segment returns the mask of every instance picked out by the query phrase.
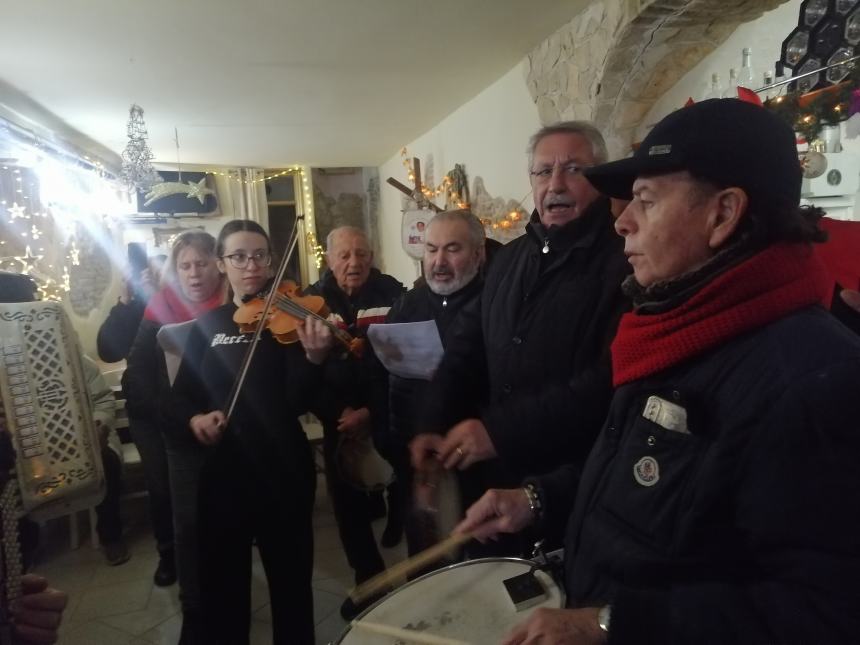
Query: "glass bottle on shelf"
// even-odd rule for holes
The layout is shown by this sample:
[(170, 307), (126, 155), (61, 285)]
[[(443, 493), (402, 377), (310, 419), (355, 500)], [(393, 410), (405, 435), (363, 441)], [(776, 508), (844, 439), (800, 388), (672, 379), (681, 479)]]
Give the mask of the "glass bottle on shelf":
[(742, 49), (742, 65), (738, 81), (740, 86), (750, 89), (756, 89), (755, 85), (756, 81), (754, 72), (751, 61), (751, 49), (747, 47)]
[(702, 100), (722, 97), (723, 88), (721, 84), (720, 75), (712, 72), (710, 85)]
[[(775, 83), (780, 83), (786, 81), (784, 64), (780, 61), (776, 61), (775, 66)], [(775, 88), (773, 96), (779, 96), (785, 93), (788, 84), (785, 83)]]
[[(774, 78), (772, 70), (768, 70), (763, 73), (762, 87), (768, 87), (774, 83)], [(778, 88), (770, 88), (764, 91), (764, 99), (770, 99), (775, 97), (778, 93)]]
[(737, 91), (739, 83), (738, 82), (738, 76), (736, 68), (731, 68), (729, 74), (729, 81), (727, 87), (723, 93), (723, 98), (738, 98), (738, 93)]

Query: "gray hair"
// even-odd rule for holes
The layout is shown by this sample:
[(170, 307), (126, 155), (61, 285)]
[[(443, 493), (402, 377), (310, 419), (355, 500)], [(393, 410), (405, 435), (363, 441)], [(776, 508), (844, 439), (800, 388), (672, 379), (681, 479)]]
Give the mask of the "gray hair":
[(485, 231), (483, 226), (479, 219), (468, 209), (457, 209), (444, 211), (437, 213), (429, 222), (428, 227), (438, 221), (454, 221), (466, 223), (468, 229), (470, 241), (475, 248), (479, 248), (483, 246), (485, 242)]
[(349, 233), (363, 238), (367, 243), (370, 249), (370, 242), (366, 233), (360, 228), (352, 226), (340, 226), (331, 230), (326, 237), (326, 253), (330, 253), (335, 235), (341, 233)]
[(528, 157), (529, 171), (533, 170), (534, 152), (539, 142), (545, 137), (556, 134), (575, 134), (583, 137), (591, 144), (592, 154), (596, 164), (602, 164), (608, 162), (608, 153), (605, 141), (602, 134), (594, 124), (588, 121), (562, 121), (542, 127), (530, 138), (527, 150)]

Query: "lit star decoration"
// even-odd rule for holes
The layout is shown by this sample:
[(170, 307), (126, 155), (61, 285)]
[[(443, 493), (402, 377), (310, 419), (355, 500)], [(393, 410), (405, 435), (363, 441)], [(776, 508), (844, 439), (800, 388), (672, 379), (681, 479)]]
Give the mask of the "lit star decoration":
[(188, 182), (189, 190), (187, 194), (188, 199), (195, 197), (200, 201), (201, 205), (204, 203), (206, 195), (210, 194), (214, 194), (214, 191), (205, 186), (206, 179), (204, 176), (195, 184)]
[(74, 266), (80, 265), (80, 250), (78, 249), (74, 240), (72, 240), (72, 245), (69, 254), (69, 258)]
[(204, 177), (197, 183), (164, 182), (156, 185), (145, 195), (146, 199), (143, 205), (147, 206), (153, 202), (164, 197), (171, 195), (184, 193), (189, 198), (196, 197), (202, 205), (205, 200), (205, 195), (214, 194), (215, 191), (206, 187), (205, 182), (206, 178)]
[(22, 272), (28, 274), (32, 271), (35, 266), (35, 263), (41, 260), (45, 256), (41, 255), (34, 255), (28, 245), (25, 250), (25, 256), (16, 256), (14, 259), (21, 263), (23, 267)]
[(10, 215), (12, 220), (20, 218), (23, 219), (27, 217), (24, 212), (27, 206), (19, 206), (16, 201), (11, 208), (7, 209)]

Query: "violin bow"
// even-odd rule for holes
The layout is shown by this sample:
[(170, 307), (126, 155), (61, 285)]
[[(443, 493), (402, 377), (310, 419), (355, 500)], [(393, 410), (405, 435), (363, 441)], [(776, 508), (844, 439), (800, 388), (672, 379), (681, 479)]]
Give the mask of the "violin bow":
[(298, 227), (299, 221), (303, 217), (297, 217), (290, 235), (286, 250), (266, 299), (262, 313), (256, 327), (252, 338), (243, 358), (238, 375), (234, 381), (224, 412), (225, 416), (224, 426), (228, 424), (234, 410), (257, 346), (277, 294), (277, 287), (281, 282), (298, 241)]

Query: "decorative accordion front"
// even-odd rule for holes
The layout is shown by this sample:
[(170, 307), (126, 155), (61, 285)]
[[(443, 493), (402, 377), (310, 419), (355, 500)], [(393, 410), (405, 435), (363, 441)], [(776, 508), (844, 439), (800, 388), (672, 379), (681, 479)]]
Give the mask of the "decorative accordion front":
[(37, 520), (45, 520), (96, 505), (104, 498), (105, 485), (104, 473), (77, 336), (60, 304), (49, 302), (0, 304), (0, 427), (10, 433), (16, 453), (16, 474), (23, 513)]

